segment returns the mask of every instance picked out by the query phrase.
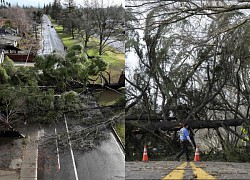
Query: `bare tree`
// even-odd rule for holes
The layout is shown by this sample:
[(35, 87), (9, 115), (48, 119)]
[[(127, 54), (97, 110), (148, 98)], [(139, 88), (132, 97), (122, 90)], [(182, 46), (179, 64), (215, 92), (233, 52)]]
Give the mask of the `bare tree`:
[(29, 19), (24, 9), (16, 7), (12, 7), (7, 9), (2, 9), (1, 11), (3, 16), (8, 18), (8, 19), (12, 20), (13, 24), (18, 27), (20, 33), (28, 32), (30, 28), (30, 24)]
[(94, 18), (93, 11), (91, 5), (88, 1), (85, 1), (85, 4), (83, 8), (77, 9), (77, 13), (78, 21), (77, 26), (78, 32), (84, 40), (84, 47), (87, 48), (88, 46), (89, 38), (93, 35), (95, 34), (95, 29)]
[(95, 28), (97, 36), (98, 34), (99, 40), (99, 55), (102, 55), (106, 46), (116, 41), (118, 41), (113, 37), (112, 37), (114, 30), (117, 26), (123, 22), (124, 12), (124, 10), (122, 6), (118, 7), (117, 6), (113, 6), (105, 5), (103, 1), (104, 0), (100, 1), (95, 0), (97, 1), (93, 1), (92, 7), (92, 13), (94, 16), (94, 22), (96, 29)]
[[(249, 26), (246, 22), (249, 20), (249, 16), (242, 10), (250, 8), (250, 3), (244, 3), (216, 1), (126, 1), (126, 6), (128, 10), (129, 20), (129, 24), (127, 46), (127, 52), (134, 51), (139, 61), (139, 66), (135, 75), (128, 78), (127, 99), (128, 97), (127, 113), (148, 114), (144, 118), (150, 121), (150, 126), (142, 125), (139, 127), (149, 130), (156, 125), (152, 117), (156, 114), (162, 116), (164, 121), (161, 128), (167, 127), (171, 124), (166, 122), (174, 116), (177, 120), (176, 129), (179, 122), (190, 122), (195, 126), (201, 119), (206, 125), (202, 127), (207, 129), (212, 122), (219, 119), (226, 122), (233, 118), (240, 125), (248, 127), (249, 121), (249, 99), (246, 95), (248, 91), (248, 87), (246, 83), (249, 79), (244, 72), (248, 71), (249, 67), (248, 59), (250, 51), (247, 48), (249, 43), (244, 40), (250, 35), (248, 32)], [(229, 134), (241, 139), (247, 139), (247, 136), (241, 136), (238, 130), (234, 130), (227, 125), (220, 124), (224, 131), (215, 127), (219, 138), (223, 144), (232, 142), (227, 136), (225, 139), (224, 134)], [(142, 84), (141, 82), (149, 80), (150, 78), (150, 84)], [(231, 146), (225, 147), (226, 151)], [(152, 131), (158, 131), (157, 128)]]

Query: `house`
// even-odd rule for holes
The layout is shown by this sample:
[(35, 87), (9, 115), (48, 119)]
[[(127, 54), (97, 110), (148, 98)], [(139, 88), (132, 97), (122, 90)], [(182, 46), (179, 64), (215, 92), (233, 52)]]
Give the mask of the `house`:
[(0, 46), (3, 45), (11, 45), (15, 47), (17, 47), (18, 43), (18, 41), (22, 38), (20, 37), (19, 37), (11, 35), (2, 35), (4, 34), (0, 35)]
[(10, 45), (0, 45), (0, 64), (2, 64), (6, 55), (10, 56), (10, 55), (14, 54), (12, 55), (16, 54), (15, 55), (19, 53), (17, 52), (22, 50), (18, 48)]
[(16, 28), (9, 28), (11, 27), (3, 28), (4, 27), (0, 28), (0, 34), (9, 35), (17, 36), (18, 34), (18, 28), (14, 29)]

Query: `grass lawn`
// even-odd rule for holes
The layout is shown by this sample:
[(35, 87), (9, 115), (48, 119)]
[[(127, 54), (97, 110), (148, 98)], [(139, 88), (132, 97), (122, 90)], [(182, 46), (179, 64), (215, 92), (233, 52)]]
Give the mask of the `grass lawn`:
[(123, 95), (124, 97), (125, 90), (123, 89), (119, 92), (122, 94), (118, 94), (117, 92), (111, 90), (105, 89), (100, 92), (94, 93), (94, 95), (96, 99), (99, 104), (99, 105), (104, 106), (108, 106), (116, 104), (120, 99), (120, 97), (121, 99)]
[[(59, 25), (58, 25), (55, 23), (53, 23), (54, 27), (58, 34), (64, 45), (67, 46), (68, 49), (72, 47), (73, 45), (81, 43), (80, 42), (80, 40), (76, 38), (74, 39), (72, 39), (72, 36), (68, 34), (64, 34), (63, 31), (63, 27)], [(77, 34), (76, 35), (77, 37)]]
[(118, 124), (114, 127), (117, 133), (121, 139), (123, 144), (125, 145), (125, 123), (122, 123)]
[[(107, 50), (101, 56), (107, 63), (108, 64), (108, 68), (107, 70), (111, 75), (111, 83), (117, 83), (122, 70), (124, 70), (125, 64), (125, 54), (123, 53), (118, 52), (118, 51), (111, 47), (107, 47)], [(89, 47), (87, 50), (88, 55), (93, 56), (98, 56), (98, 39), (94, 37), (91, 37), (88, 45)]]

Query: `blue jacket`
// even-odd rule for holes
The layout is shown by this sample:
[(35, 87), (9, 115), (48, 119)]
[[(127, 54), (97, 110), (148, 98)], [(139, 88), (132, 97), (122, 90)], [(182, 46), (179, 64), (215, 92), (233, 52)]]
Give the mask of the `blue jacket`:
[(180, 129), (179, 133), (180, 137), (180, 141), (187, 140), (191, 142), (191, 140), (189, 136), (189, 131), (184, 127)]

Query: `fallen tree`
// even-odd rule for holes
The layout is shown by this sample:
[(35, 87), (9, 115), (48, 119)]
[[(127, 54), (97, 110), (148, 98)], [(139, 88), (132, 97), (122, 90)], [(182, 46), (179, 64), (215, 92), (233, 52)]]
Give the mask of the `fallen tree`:
[[(245, 121), (241, 119), (229, 119), (227, 120), (218, 120), (208, 121), (200, 120), (186, 121), (192, 129), (213, 128), (217, 128), (225, 126), (239, 126)], [(176, 130), (180, 128), (182, 122), (180, 121), (170, 122), (167, 121), (163, 122), (153, 123), (146, 126), (146, 128), (153, 130), (155, 130), (160, 129), (165, 131), (168, 130)]]
[[(151, 123), (144, 125), (143, 126), (144, 129), (147, 129), (152, 131), (156, 131), (160, 129), (164, 131), (175, 131), (181, 128), (181, 123), (187, 122), (192, 129), (193, 129), (214, 128), (236, 126), (241, 126), (245, 119), (235, 119), (215, 120), (191, 120), (187, 121), (181, 120), (171, 121), (151, 122), (154, 120), (163, 120), (163, 117), (157, 116), (153, 116), (155, 117), (150, 118)], [(127, 123), (136, 124), (134, 123), (137, 119), (139, 121), (143, 121), (148, 120), (146, 115), (142, 116), (126, 116), (126, 121)], [(171, 118), (168, 120), (173, 120), (176, 118)]]
[(100, 78), (101, 78), (101, 84), (93, 84), (89, 83), (87, 86), (89, 90), (89, 91), (93, 91), (93, 90), (105, 88), (109, 89), (118, 90), (120, 88), (125, 87), (125, 75), (123, 71), (121, 73), (119, 77), (119, 79), (117, 83), (111, 83), (111, 76), (109, 72), (105, 71), (104, 71), (108, 76), (108, 78), (106, 78), (101, 72), (99, 75), (95, 80), (89, 78), (89, 81), (95, 82), (96, 81)]

